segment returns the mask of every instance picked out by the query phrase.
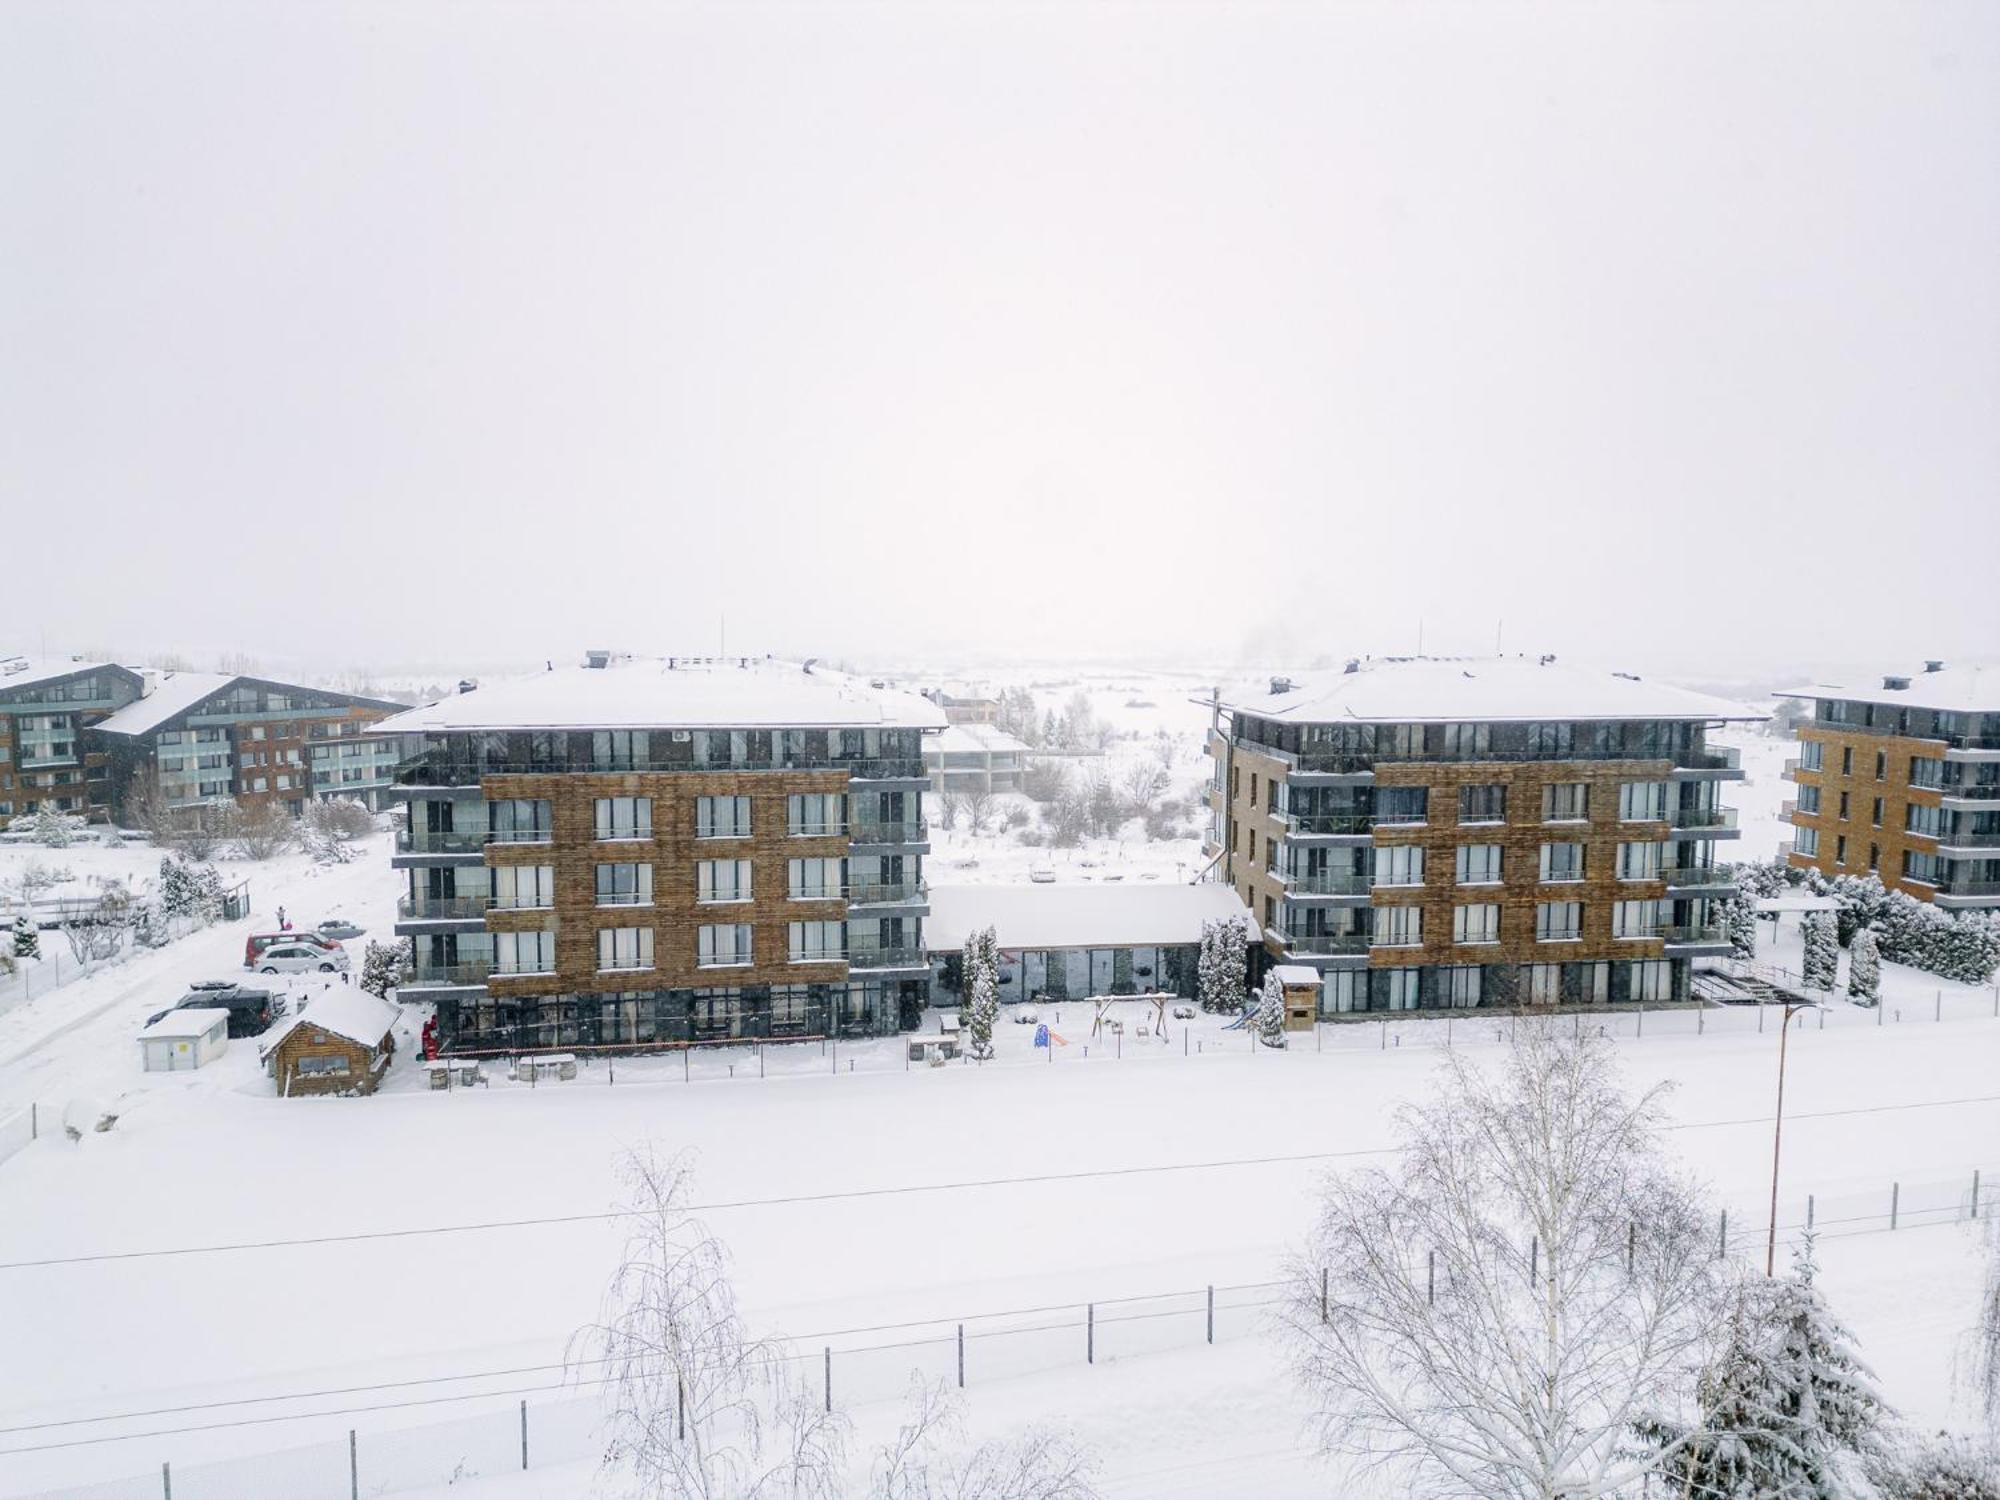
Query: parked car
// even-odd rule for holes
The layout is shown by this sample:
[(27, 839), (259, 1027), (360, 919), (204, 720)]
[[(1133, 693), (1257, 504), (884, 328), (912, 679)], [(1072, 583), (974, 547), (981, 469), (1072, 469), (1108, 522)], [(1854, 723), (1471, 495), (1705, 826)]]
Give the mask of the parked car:
[(226, 1008), (229, 1012), (228, 1034), (232, 1039), (261, 1035), (284, 1011), (283, 1001), (268, 990), (246, 988), (231, 981), (207, 981), (194, 984), (188, 994), (169, 1008), (148, 1018), (149, 1026), (177, 1009)]
[(331, 952), (338, 952), (342, 946), (337, 940), (321, 937), (313, 931), (298, 932), (272, 932), (253, 934), (246, 939), (244, 967), (248, 969), (257, 968), (260, 955), (272, 945), (301, 943), (313, 945)]
[(321, 922), (312, 930), (314, 934), (324, 939), (335, 940), (352, 939), (364, 935), (366, 929), (346, 919), (332, 918)]
[(257, 968), (264, 973), (334, 972), (347, 970), (351, 965), (347, 954), (339, 948), (327, 948), (303, 941), (273, 944), (265, 949), (259, 958)]

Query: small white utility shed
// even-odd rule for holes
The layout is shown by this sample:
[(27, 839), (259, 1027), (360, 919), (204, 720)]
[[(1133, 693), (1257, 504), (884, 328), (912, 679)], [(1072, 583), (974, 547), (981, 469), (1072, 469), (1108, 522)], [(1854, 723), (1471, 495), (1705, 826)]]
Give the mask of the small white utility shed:
[(230, 1012), (225, 1008), (189, 1008), (170, 1011), (139, 1033), (144, 1071), (187, 1071), (197, 1069), (225, 1053)]

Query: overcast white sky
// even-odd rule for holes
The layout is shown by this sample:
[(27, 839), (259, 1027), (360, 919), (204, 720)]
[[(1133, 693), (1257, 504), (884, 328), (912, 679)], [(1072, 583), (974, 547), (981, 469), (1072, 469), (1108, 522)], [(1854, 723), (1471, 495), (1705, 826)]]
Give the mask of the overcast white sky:
[(0, 649), (236, 650), (338, 666), (489, 662), (608, 645), (683, 651), (711, 646), (726, 610), (730, 649), (887, 656), (954, 653), (1286, 659), (1391, 649), (1509, 647), (1707, 663), (1991, 653), (2000, 619), (2000, 5), (758, 7), (11, 3), (0, 29)]

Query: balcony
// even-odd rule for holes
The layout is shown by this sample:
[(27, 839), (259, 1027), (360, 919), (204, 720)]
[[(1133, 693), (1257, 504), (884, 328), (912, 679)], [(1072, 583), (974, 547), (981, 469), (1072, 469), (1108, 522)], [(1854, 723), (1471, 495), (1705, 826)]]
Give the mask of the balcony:
[(648, 773), (653, 774), (709, 772), (739, 774), (805, 771), (846, 771), (852, 780), (926, 780), (922, 754), (886, 757), (774, 756), (728, 764), (697, 763), (691, 755), (616, 756), (601, 761), (591, 757), (466, 760), (424, 755), (399, 763), (395, 780), (402, 786), (474, 787), (490, 776)]
[(2000, 807), (2000, 784), (1977, 784), (1933, 787), (1923, 789), (1940, 791), (1941, 795), (1940, 805), (1943, 810), (1957, 812), (1990, 812)]
[(870, 972), (885, 972), (906, 970), (929, 972), (929, 957), (921, 947), (869, 947), (850, 950), (846, 960), (851, 973)]
[(1669, 756), (1673, 776), (1678, 779), (1742, 780), (1740, 751), (1734, 747), (1705, 746), (1701, 748), (1678, 751)]
[(1663, 941), (1667, 953), (1676, 956), (1695, 956), (1699, 954), (1726, 954), (1732, 950), (1725, 929), (1719, 923), (1695, 926), (1668, 926), (1661, 929), (1659, 935)]
[(915, 877), (896, 880), (851, 880), (847, 889), (847, 899), (852, 906), (913, 904), (925, 901), (928, 887)]
[[(1947, 856), (1964, 854), (1976, 857), (1987, 852), (2000, 850), (2000, 831), (1985, 832), (1945, 832), (1935, 835), (1939, 853)], [(1922, 837), (1918, 830), (1912, 829), (1907, 831)]]
[(1669, 866), (1661, 870), (1659, 877), (1670, 892), (1679, 891), (1713, 890), (1726, 891), (1734, 888), (1734, 878), (1727, 872), (1712, 866)]
[(1798, 811), (1798, 799), (1783, 799), (1780, 805), (1780, 818), (1785, 821), (1790, 821)]
[(1987, 735), (1983, 736), (1957, 736), (1948, 740), (1944, 756), (1945, 760), (1963, 763), (1984, 763), (2000, 761), (2000, 736)]
[(411, 979), (399, 988), (406, 999), (416, 990), (475, 988), (484, 986), (489, 978), (495, 976), (492, 961), (488, 959), (466, 960), (445, 964), (428, 963), (420, 958)]
[(846, 831), (851, 845), (862, 846), (908, 846), (923, 845), (928, 842), (928, 825), (926, 820), (918, 819), (897, 821), (867, 820), (855, 820)]
[(397, 915), (399, 922), (460, 921), (482, 921), (486, 912), (493, 904), (492, 896), (414, 897), (406, 895), (398, 900)]
[(1286, 829), (1286, 837), (1294, 839), (1346, 838), (1361, 842), (1371, 841), (1376, 821), (1372, 816), (1283, 814), (1276, 816)]
[[(488, 830), (437, 830), (418, 827), (398, 830), (394, 851), (399, 854), (430, 855), (459, 854), (481, 854), (488, 844), (500, 837)], [(509, 835), (509, 840), (517, 840), (517, 836)]]
[(1738, 837), (1738, 814), (1735, 808), (1708, 807), (1704, 808), (1670, 808), (1665, 819), (1669, 828), (1669, 838), (1674, 840), (1727, 837)]
[(1932, 902), (1942, 909), (1955, 910), (1993, 908), (2000, 907), (2000, 882), (1956, 881), (1936, 886)]
[(1288, 897), (1337, 896), (1354, 896), (1367, 897), (1373, 890), (1377, 878), (1372, 873), (1334, 872), (1322, 872), (1315, 874), (1286, 874), (1281, 872), (1279, 876)]
[(923, 781), (929, 779), (921, 755), (904, 757), (882, 757), (833, 762), (821, 769), (846, 770), (851, 780), (860, 781)]
[(1371, 938), (1364, 934), (1324, 934), (1279, 932), (1277, 936), (1287, 955), (1355, 958), (1365, 960), (1370, 950)]

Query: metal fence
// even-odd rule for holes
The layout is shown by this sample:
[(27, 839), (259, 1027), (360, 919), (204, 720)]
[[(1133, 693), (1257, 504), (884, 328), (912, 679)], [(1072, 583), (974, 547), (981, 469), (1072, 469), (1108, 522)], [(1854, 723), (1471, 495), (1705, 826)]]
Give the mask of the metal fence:
[[(71, 952), (67, 938), (60, 928), (49, 928), (38, 931), (39, 958), (18, 960), (15, 974), (0, 976), (0, 1010), (6, 1010), (152, 950), (138, 946), (128, 930), (117, 953), (102, 959), (80, 960)], [(195, 916), (162, 916), (156, 919), (162, 946), (212, 924)], [(11, 944), (11, 933), (0, 923), (0, 943)]]
[[(301, 1445), (198, 1461), (165, 1460), (127, 1477), (41, 1492), (45, 1500), (357, 1500), (558, 1465), (592, 1462), (603, 1450), (600, 1364), (584, 1362), (478, 1372), (321, 1393), (318, 1400), (279, 1392), (209, 1404), (162, 1417), (136, 1412), (123, 1421), (158, 1421), (162, 1430), (120, 1437), (87, 1422), (13, 1431), (0, 1455), (118, 1444), (124, 1449), (190, 1452), (187, 1437), (304, 1423), (334, 1435)], [(792, 1336), (778, 1357), (797, 1386), (818, 1396), (829, 1410), (900, 1400), (915, 1376), (963, 1388), (1270, 1335), (1275, 1310), (1298, 1288), (1275, 1280), (1005, 1310)], [(1879, 1189), (1787, 1195), (1780, 1205), (1778, 1244), (1789, 1248), (1810, 1232), (1830, 1239), (1993, 1217), (2000, 1180), (1988, 1170), (1883, 1183)], [(1716, 1256), (1754, 1264), (1766, 1249), (1769, 1207), (1746, 1196), (1717, 1211)], [(405, 1416), (463, 1402), (480, 1402), (482, 1411), (396, 1426)]]

